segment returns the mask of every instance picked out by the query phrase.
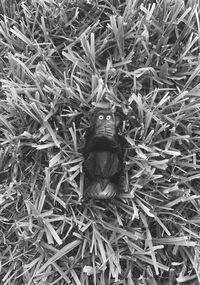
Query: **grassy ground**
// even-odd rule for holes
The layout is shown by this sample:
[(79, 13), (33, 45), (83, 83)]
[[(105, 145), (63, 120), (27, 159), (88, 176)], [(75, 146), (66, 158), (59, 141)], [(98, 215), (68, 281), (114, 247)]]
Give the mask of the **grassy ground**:
[[(97, 1), (55, 0), (0, 0), (0, 83), (0, 248), (0, 283), (6, 285), (36, 284), (40, 285), (67, 284), (83, 285), (96, 284), (151, 285), (200, 284), (200, 120), (200, 5), (198, 0), (178, 1), (162, 0), (154, 1), (126, 0)], [(115, 107), (121, 106), (124, 116), (121, 132), (126, 140), (124, 163), (123, 196), (107, 202), (87, 201), (82, 198), (84, 181), (82, 149), (84, 144), (84, 134), (90, 123), (91, 112), (97, 107), (104, 107), (105, 103)]]

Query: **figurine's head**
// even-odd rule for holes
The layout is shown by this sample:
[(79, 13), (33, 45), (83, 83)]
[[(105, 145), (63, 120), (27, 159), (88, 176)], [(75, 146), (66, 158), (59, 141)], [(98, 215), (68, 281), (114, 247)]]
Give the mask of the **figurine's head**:
[(103, 109), (105, 110), (100, 110), (96, 113), (95, 114), (93, 118), (93, 124), (95, 132), (95, 135), (100, 136), (113, 137), (116, 133), (117, 128), (119, 124), (119, 118), (115, 113), (110, 110), (106, 109), (107, 110)]

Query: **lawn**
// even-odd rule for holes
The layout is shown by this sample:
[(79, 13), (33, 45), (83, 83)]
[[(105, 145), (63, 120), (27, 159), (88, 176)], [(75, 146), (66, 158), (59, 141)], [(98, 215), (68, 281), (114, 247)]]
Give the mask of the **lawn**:
[[(200, 5), (199, 0), (125, 0), (26, 0), (0, 0), (0, 196), (0, 284), (5, 285), (112, 285), (200, 285)], [(85, 199), (84, 192), (83, 150), (86, 132), (91, 124), (91, 118), (96, 109), (107, 107), (120, 109), (121, 115), (120, 135), (124, 138), (124, 150), (122, 192), (119, 197), (104, 201)]]

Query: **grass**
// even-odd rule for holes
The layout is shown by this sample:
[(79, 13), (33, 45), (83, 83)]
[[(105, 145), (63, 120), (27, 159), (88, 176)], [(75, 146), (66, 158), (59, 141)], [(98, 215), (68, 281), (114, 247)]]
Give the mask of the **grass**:
[[(92, 284), (101, 285), (113, 284), (122, 285), (149, 285), (200, 284), (200, 191), (200, 123), (200, 6), (199, 1), (159, 1), (121, 0), (103, 1), (49, 0), (8, 1), (0, 0), (0, 72), (1, 78), (0, 103), (0, 280), (3, 285), (61, 284), (88, 285)], [(89, 201), (83, 199), (84, 181), (82, 152), (85, 132), (89, 126), (91, 114), (97, 107), (104, 108), (105, 104), (121, 108), (124, 115), (121, 133), (126, 139), (124, 162), (123, 193), (121, 197), (110, 201)]]

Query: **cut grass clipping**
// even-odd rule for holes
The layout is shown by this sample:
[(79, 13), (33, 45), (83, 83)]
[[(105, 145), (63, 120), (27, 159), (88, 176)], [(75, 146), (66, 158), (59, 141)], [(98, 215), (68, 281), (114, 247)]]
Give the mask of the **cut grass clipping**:
[[(38, 0), (0, 0), (0, 71), (1, 77), (0, 104), (0, 281), (2, 285), (35, 284), (42, 285), (47, 284), (102, 285), (115, 284), (119, 285), (200, 284), (200, 112), (200, 5), (198, 0), (159, 1), (121, 0), (102, 1)], [(82, 151), (84, 144), (84, 134), (90, 124), (90, 114), (98, 107), (103, 108), (106, 104), (123, 109), (124, 117), (121, 132), (126, 141), (124, 162), (123, 185), (124, 192), (120, 198), (102, 202), (83, 199), (84, 180)]]

